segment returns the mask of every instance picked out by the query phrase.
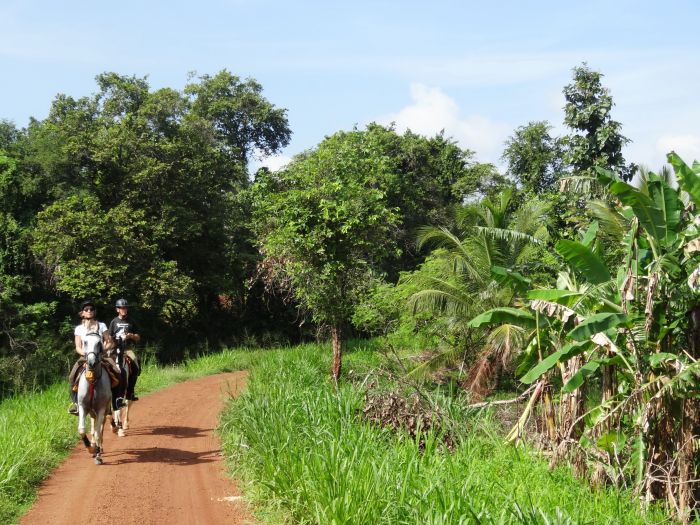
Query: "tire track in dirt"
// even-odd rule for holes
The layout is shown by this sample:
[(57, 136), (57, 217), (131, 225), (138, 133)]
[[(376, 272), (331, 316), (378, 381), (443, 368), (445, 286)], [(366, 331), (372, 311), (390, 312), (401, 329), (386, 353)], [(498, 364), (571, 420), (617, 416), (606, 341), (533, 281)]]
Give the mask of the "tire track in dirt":
[(228, 396), (238, 394), (245, 385), (246, 372), (237, 372), (205, 377), (172, 386), (144, 397), (134, 403), (127, 436), (119, 438), (105, 427), (104, 452), (104, 465), (95, 465), (91, 456), (82, 445), (76, 446), (70, 455), (41, 486), (37, 502), (20, 521), (20, 525), (64, 525), (110, 523), (147, 525), (174, 524), (249, 524), (254, 522), (234, 482), (227, 477), (219, 441), (214, 432), (218, 416)]

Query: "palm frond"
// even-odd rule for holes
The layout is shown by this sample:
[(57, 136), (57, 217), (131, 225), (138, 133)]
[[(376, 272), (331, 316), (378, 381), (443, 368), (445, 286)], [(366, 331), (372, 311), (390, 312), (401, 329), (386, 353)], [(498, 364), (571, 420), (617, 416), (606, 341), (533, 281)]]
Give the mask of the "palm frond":
[(603, 232), (615, 241), (622, 242), (624, 236), (630, 229), (630, 221), (617, 211), (610, 208), (608, 204), (603, 201), (598, 200), (594, 200), (589, 203), (589, 207), (595, 218), (598, 220)]

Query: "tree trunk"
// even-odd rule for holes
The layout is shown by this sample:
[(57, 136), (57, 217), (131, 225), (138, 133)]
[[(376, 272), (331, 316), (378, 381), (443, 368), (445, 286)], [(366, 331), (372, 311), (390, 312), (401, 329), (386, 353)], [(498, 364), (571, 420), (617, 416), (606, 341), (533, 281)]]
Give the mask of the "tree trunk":
[(547, 382), (544, 387), (542, 396), (544, 413), (545, 425), (547, 431), (547, 435), (550, 441), (550, 446), (556, 449), (557, 443), (556, 419), (554, 405), (552, 397), (552, 387), (551, 383)]
[(333, 377), (336, 382), (339, 380), (341, 374), (342, 358), (342, 328), (338, 325), (331, 326), (331, 334), (333, 354), (333, 358), (332, 373)]
[[(580, 387), (571, 393), (562, 395), (560, 411), (560, 434), (564, 439), (569, 438), (577, 440), (581, 437), (584, 423), (581, 417), (584, 411), (585, 384)], [(573, 377), (583, 364), (583, 356), (579, 355), (572, 358), (566, 362), (562, 376), (563, 384), (565, 384)]]
[[(682, 401), (682, 420), (678, 443), (679, 475), (678, 500), (681, 522), (689, 523), (691, 510), (697, 506), (698, 481), (692, 481), (698, 478), (699, 473), (695, 461), (695, 438), (700, 430), (700, 404), (696, 398), (687, 398)], [(700, 356), (700, 306), (696, 306), (689, 313), (689, 354), (696, 359)]]
[[(582, 384), (579, 388), (569, 394), (563, 394), (561, 398), (560, 415), (560, 430), (559, 434), (561, 441), (554, 457), (569, 457), (576, 475), (583, 477), (586, 472), (585, 457), (570, 445), (580, 439), (584, 428), (584, 422), (582, 416), (584, 412), (584, 398), (586, 385)], [(565, 384), (576, 374), (583, 364), (583, 355), (578, 355), (567, 361), (564, 365), (564, 370), (562, 374), (563, 384)], [(551, 464), (557, 464), (553, 459)]]

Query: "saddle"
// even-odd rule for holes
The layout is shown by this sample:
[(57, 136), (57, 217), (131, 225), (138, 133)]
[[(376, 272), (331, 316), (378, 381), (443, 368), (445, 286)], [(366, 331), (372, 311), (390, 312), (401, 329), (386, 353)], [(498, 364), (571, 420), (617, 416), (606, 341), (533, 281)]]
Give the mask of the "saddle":
[[(112, 366), (107, 362), (103, 362), (103, 369), (106, 370), (110, 378), (111, 388), (114, 388), (119, 385), (120, 379), (116, 372), (114, 371)], [(82, 363), (77, 370), (75, 375), (75, 379), (72, 384), (72, 390), (77, 393), (78, 390), (78, 382), (80, 375), (87, 372), (86, 367), (86, 363)], [(87, 377), (85, 378), (89, 380), (92, 378)]]

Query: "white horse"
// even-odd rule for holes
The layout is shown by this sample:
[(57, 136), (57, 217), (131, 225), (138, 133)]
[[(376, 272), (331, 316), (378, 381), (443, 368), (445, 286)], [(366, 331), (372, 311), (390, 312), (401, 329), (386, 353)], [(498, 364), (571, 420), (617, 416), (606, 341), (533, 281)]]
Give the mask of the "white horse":
[[(102, 356), (103, 348), (101, 335), (95, 332), (86, 334), (83, 345), (86, 366), (85, 370), (80, 376), (77, 395), (78, 409), (78, 431), (85, 445), (93, 454), (96, 464), (102, 464), (102, 439), (105, 415), (111, 403), (111, 381), (109, 375), (102, 365)], [(85, 430), (85, 417), (88, 413), (91, 419), (92, 442), (87, 438)]]

